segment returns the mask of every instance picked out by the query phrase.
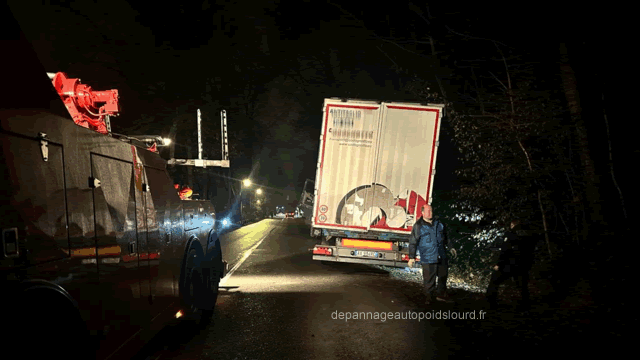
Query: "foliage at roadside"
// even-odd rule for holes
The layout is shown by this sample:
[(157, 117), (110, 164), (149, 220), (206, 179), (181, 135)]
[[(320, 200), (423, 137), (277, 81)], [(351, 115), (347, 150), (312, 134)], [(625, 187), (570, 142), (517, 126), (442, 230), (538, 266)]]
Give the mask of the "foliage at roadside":
[[(580, 200), (585, 187), (575, 144), (575, 134), (567, 115), (566, 106), (559, 100), (563, 97), (548, 84), (536, 80), (535, 75), (554, 76), (543, 72), (547, 70), (514, 60), (511, 65), (497, 46), (492, 55), (502, 60), (503, 67), (477, 68), (467, 72), (466, 80), (473, 85), (464, 93), (446, 98), (447, 92), (437, 84), (417, 78), (411, 85), (413, 91), (428, 101), (446, 104), (445, 119), (452, 129), (450, 133), (461, 156), (462, 167), (457, 173), (464, 183), (445, 201), (433, 201), (440, 208), (435, 212), (450, 222), (450, 236), (455, 239), (459, 257), (452, 265), (453, 274), (467, 280), (478, 283), (486, 282), (496, 255), (488, 249), (500, 241), (501, 234), (511, 220), (519, 219), (531, 236), (543, 244), (536, 256), (539, 263), (556, 263), (584, 237), (586, 211)], [(440, 93), (434, 92), (434, 88), (441, 89)]]

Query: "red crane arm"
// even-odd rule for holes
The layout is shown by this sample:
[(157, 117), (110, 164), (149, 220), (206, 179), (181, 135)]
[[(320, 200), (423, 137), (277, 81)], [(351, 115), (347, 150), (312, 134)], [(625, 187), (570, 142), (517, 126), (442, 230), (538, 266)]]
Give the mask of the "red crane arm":
[(72, 78), (68, 78), (65, 73), (59, 72), (52, 76), (52, 81), (54, 86), (76, 124), (104, 134), (108, 133), (104, 116), (117, 116), (119, 112), (118, 94), (118, 90), (95, 91), (89, 86), (81, 83), (80, 79)]

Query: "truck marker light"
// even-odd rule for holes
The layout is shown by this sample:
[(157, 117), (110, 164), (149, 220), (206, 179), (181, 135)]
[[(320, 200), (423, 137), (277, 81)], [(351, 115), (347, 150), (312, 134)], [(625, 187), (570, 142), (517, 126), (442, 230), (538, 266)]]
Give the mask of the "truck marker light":
[(176, 313), (175, 317), (178, 318), (182, 317), (183, 315), (182, 310), (180, 310)]

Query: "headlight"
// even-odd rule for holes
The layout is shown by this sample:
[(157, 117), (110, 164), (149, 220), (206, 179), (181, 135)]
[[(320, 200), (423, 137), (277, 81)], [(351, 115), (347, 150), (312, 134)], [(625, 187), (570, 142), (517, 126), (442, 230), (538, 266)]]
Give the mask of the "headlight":
[(222, 221), (222, 225), (225, 226), (229, 225), (229, 220), (227, 219), (223, 219)]

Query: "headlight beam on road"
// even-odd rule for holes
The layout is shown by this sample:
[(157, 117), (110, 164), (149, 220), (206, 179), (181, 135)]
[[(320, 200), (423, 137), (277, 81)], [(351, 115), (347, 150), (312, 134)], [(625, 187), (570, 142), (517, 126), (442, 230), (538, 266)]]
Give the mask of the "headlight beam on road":
[(228, 280), (231, 276), (243, 263), (260, 244), (267, 238), (274, 229), (273, 228), (264, 236), (250, 249), (245, 253), (238, 263), (237, 262), (234, 266), (225, 276), (219, 283), (219, 287), (222, 287)]

